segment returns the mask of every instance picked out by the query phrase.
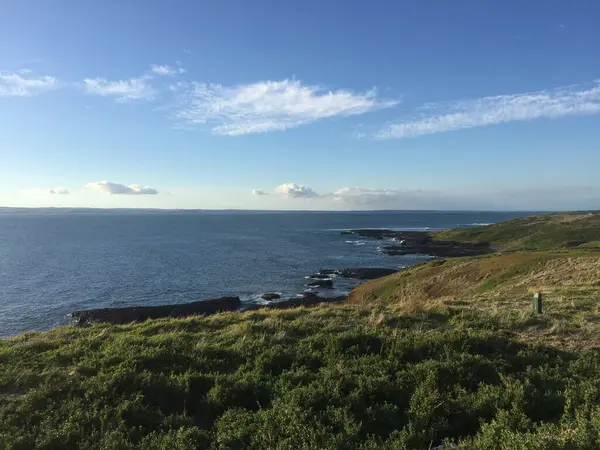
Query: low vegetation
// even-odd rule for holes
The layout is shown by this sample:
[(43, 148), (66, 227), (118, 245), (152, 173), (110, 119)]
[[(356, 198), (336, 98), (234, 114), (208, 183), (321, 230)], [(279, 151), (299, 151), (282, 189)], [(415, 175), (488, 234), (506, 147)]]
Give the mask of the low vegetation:
[(516, 219), (488, 226), (447, 230), (438, 233), (436, 237), (440, 239), (455, 240), (461, 242), (485, 242), (504, 247), (509, 250), (547, 250), (584, 248), (600, 250), (600, 212), (578, 212), (576, 213), (561, 213), (531, 216), (523, 219)]
[(96, 325), (82, 330), (68, 327), (41, 334), (27, 334), (2, 342), (0, 349), (0, 449), (114, 449), (273, 448), (330, 449), (353, 448), (427, 449), (447, 441), (459, 444), (459, 448), (545, 449), (550, 448), (596, 448), (591, 444), (600, 440), (600, 354), (592, 350), (568, 351), (519, 340), (517, 334), (549, 327), (550, 319), (523, 312), (502, 316), (494, 313), (433, 308), (411, 313), (388, 307), (343, 305), (295, 310), (222, 314), (211, 317), (153, 321), (131, 326)]
[[(600, 438), (600, 264), (592, 242), (600, 241), (600, 230), (586, 234), (586, 241), (570, 248), (560, 236), (531, 227), (530, 232), (541, 237), (539, 242), (520, 235), (512, 240), (493, 226), (481, 231), (480, 238), (514, 249), (498, 255), (430, 261), (394, 275), (365, 283), (354, 291), (348, 303), (287, 310), (262, 310), (183, 319), (164, 319), (123, 326), (98, 324), (86, 328), (64, 327), (44, 333), (30, 333), (0, 341), (0, 449), (428, 449), (452, 443), (458, 449), (596, 449)], [(587, 229), (590, 215), (582, 214), (509, 222), (514, 230), (538, 219), (541, 227), (560, 228), (568, 217), (574, 228)], [(530, 301), (532, 291), (544, 291), (544, 314), (533, 314)], [(476, 231), (451, 231), (470, 240)]]

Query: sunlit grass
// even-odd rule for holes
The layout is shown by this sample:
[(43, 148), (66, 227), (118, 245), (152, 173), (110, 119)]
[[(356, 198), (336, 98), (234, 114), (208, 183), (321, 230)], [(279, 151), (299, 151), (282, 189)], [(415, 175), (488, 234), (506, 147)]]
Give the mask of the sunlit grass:
[[(143, 324), (123, 326), (99, 325), (81, 329), (67, 327), (40, 334), (31, 333), (0, 342), (0, 448), (308, 448), (428, 448), (448, 440), (470, 448), (549, 448), (527, 446), (537, 441), (560, 448), (591, 448), (589, 439), (600, 439), (600, 354), (592, 350), (566, 351), (544, 345), (543, 333), (570, 334), (589, 324), (581, 318), (588, 312), (598, 318), (594, 301), (556, 299), (549, 302), (549, 313), (539, 317), (516, 307), (504, 314), (493, 310), (483, 311), (450, 304), (406, 310), (389, 305), (337, 305), (306, 309), (219, 314), (211, 317), (149, 321)], [(575, 311), (574, 318), (561, 322), (556, 315)], [(498, 444), (497, 433), (504, 435), (507, 444)]]

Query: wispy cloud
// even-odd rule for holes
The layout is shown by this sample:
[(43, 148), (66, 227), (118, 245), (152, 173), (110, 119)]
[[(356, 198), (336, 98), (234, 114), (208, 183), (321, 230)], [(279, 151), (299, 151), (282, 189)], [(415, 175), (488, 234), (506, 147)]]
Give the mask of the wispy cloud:
[(600, 113), (600, 80), (583, 86), (582, 84), (519, 94), (493, 96), (472, 100), (459, 101), (451, 103), (427, 104), (418, 110), (416, 117), (400, 122), (387, 125), (376, 133), (376, 137), (382, 139), (396, 139), (438, 133), (517, 121), (523, 121), (541, 118), (557, 118), (566, 116), (595, 114)]
[(110, 81), (104, 78), (86, 79), (82, 82), (87, 93), (91, 94), (117, 98), (117, 101), (124, 102), (138, 100), (152, 100), (156, 94), (155, 90), (150, 83), (151, 77), (147, 76), (136, 77), (124, 80)]
[(185, 69), (181, 67), (174, 68), (167, 65), (157, 65), (153, 64), (152, 66), (151, 64), (151, 71), (156, 74), (159, 75), (165, 75), (163, 76), (185, 73)]
[(58, 80), (52, 76), (37, 76), (31, 75), (31, 71), (24, 69), (16, 73), (0, 72), (0, 96), (12, 96), (29, 97), (42, 92), (57, 88), (58, 86)]
[(256, 196), (262, 196), (269, 195), (269, 193), (264, 191), (265, 190), (259, 189), (252, 189), (252, 194)]
[(48, 191), (50, 194), (61, 195), (65, 195), (70, 194), (69, 190), (65, 188), (60, 188), (61, 187), (57, 188), (51, 189)]
[(327, 90), (320, 86), (304, 85), (299, 81), (286, 79), (281, 81), (262, 81), (250, 84), (227, 87), (219, 84), (191, 83), (183, 98), (182, 104), (176, 114), (177, 118), (189, 124), (208, 124), (216, 135), (238, 135), (288, 129), (293, 128), (326, 118), (357, 115), (397, 105), (397, 101), (379, 99), (375, 89), (362, 93), (356, 93), (346, 90)]
[(136, 184), (129, 185), (125, 185), (108, 181), (100, 181), (86, 184), (86, 187), (97, 191), (104, 194), (119, 195), (154, 195), (159, 193), (155, 188), (147, 186), (144, 187)]
[(308, 198), (319, 197), (319, 195), (310, 187), (306, 185), (291, 183), (286, 183), (276, 187), (275, 192), (281, 195), (292, 198)]

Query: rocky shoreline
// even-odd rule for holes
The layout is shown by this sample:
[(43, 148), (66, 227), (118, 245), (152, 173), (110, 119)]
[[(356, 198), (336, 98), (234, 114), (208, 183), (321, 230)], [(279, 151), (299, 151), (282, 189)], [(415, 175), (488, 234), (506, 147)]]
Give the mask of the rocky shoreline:
[(102, 322), (116, 324), (125, 324), (145, 321), (150, 319), (169, 318), (178, 318), (196, 315), (212, 315), (220, 312), (253, 310), (266, 308), (271, 309), (282, 309), (314, 306), (321, 303), (341, 302), (346, 300), (348, 296), (342, 296), (329, 298), (321, 297), (314, 293), (306, 292), (301, 297), (265, 304), (257, 304), (244, 306), (239, 297), (226, 297), (197, 301), (189, 303), (153, 306), (93, 309), (71, 312), (71, 316), (76, 325), (86, 325), (96, 322)]
[[(323, 297), (312, 289), (333, 289), (335, 277), (360, 280), (369, 280), (391, 275), (400, 269), (364, 267), (363, 268), (323, 269), (307, 277), (309, 280), (306, 285), (309, 290), (293, 298), (282, 299), (278, 292), (265, 292), (259, 297), (267, 303), (245, 305), (238, 296), (195, 301), (190, 303), (153, 306), (140, 306), (117, 308), (106, 308), (77, 311), (70, 314), (76, 324), (85, 325), (94, 322), (106, 322), (116, 324), (124, 324), (152, 319), (171, 317), (184, 317), (194, 315), (207, 315), (227, 311), (235, 311), (254, 310), (263, 308), (272, 309), (281, 309), (313, 306), (323, 303), (346, 301), (347, 296)], [(385, 229), (355, 229), (341, 232), (345, 235), (356, 235), (363, 238), (389, 241), (378, 249), (383, 253), (391, 256), (400, 255), (420, 254), (435, 257), (449, 257), (472, 256), (493, 253), (494, 249), (488, 243), (464, 243), (453, 241), (436, 240), (432, 233), (424, 231), (396, 231)]]
[[(261, 299), (267, 302), (263, 304), (244, 304), (238, 296), (201, 300), (188, 303), (151, 306), (139, 306), (116, 308), (105, 308), (75, 311), (71, 313), (71, 317), (76, 325), (85, 325), (95, 322), (103, 322), (117, 324), (124, 324), (144, 321), (150, 319), (182, 317), (197, 315), (211, 315), (219, 312), (256, 310), (264, 308), (269, 309), (282, 309), (313, 306), (323, 303), (343, 302), (347, 299), (346, 295), (334, 297), (324, 297), (315, 292), (306, 291), (293, 298), (281, 299), (281, 294), (274, 292), (266, 292), (260, 295)], [(345, 269), (324, 269), (308, 277), (312, 281), (307, 283), (307, 288), (317, 288), (332, 289), (334, 278), (338, 276), (352, 279), (367, 280), (389, 275), (396, 272), (396, 269), (376, 268), (349, 268)]]
[(388, 243), (380, 247), (381, 252), (390, 256), (418, 254), (436, 257), (450, 257), (473, 256), (495, 253), (495, 249), (486, 242), (476, 243), (469, 243), (445, 240), (437, 240), (433, 233), (424, 231), (395, 231), (387, 229), (357, 229), (341, 232), (344, 234), (351, 234), (366, 238), (381, 240), (388, 240)]

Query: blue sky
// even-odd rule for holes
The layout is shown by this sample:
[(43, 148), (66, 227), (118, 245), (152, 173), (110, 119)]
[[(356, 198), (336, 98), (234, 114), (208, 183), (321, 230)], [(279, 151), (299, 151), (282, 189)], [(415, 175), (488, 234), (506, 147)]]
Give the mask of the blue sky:
[(562, 1), (288, 1), (37, 1), (2, 1), (0, 14), (0, 206), (52, 206), (285, 209), (585, 209), (600, 208), (600, 3), (594, 0)]

